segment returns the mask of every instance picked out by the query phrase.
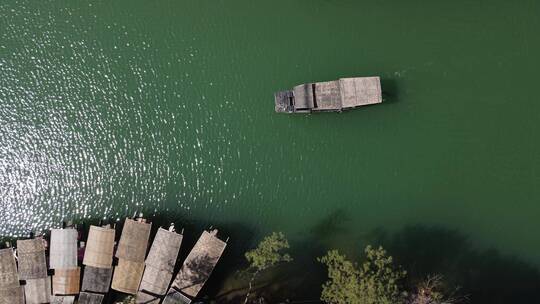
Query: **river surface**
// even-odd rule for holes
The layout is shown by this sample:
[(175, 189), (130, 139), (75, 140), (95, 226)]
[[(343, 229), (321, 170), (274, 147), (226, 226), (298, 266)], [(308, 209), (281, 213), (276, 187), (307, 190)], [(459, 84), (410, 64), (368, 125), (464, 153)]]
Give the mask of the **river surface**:
[[(355, 241), (379, 227), (394, 232), (408, 225), (422, 224), (455, 229), (468, 237), (476, 247), (491, 248), (540, 264), (540, 101), (537, 93), (540, 64), (540, 2), (534, 0), (512, 1), (283, 0), (115, 1), (31, 1), (5, 0), (0, 3), (0, 226), (1, 236), (26, 236), (31, 231), (57, 226), (64, 219), (116, 219), (142, 211), (149, 216), (175, 214), (211, 225), (237, 225), (252, 232), (252, 239), (230, 241), (252, 243), (262, 234), (279, 229), (296, 241), (314, 233), (330, 235), (325, 246), (360, 249)], [(340, 114), (288, 115), (273, 113), (273, 92), (306, 82), (374, 75), (381, 76), (386, 102)]]

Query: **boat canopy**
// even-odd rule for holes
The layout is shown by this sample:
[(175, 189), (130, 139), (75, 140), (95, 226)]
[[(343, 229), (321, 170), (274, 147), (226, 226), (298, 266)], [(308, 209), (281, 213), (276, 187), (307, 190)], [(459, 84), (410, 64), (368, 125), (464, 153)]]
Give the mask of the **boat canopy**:
[(101, 304), (104, 298), (104, 295), (91, 293), (85, 292), (81, 292), (79, 295), (78, 300), (78, 304)]
[(139, 289), (140, 290), (147, 291), (159, 295), (164, 295), (167, 291), (173, 277), (173, 273), (169, 271), (161, 269), (148, 265), (146, 265)]
[(130, 219), (127, 218), (125, 221), (118, 247), (116, 253), (116, 257), (120, 259), (128, 260), (128, 261), (144, 263), (151, 228), (151, 224)]
[(19, 273), (19, 277), (21, 280), (36, 279), (47, 277), (47, 269), (45, 253), (45, 241), (40, 236), (39, 238), (23, 240), (17, 240), (18, 269)]
[(163, 295), (166, 293), (172, 279), (174, 269), (178, 255), (182, 240), (182, 235), (174, 232), (159, 228), (155, 237), (147, 258), (145, 262), (146, 266), (139, 290), (145, 290), (158, 295)]
[(24, 291), (19, 282), (19, 276), (17, 272), (17, 268), (16, 261), (13, 248), (7, 248), (5, 249), (0, 249), (0, 304), (24, 304)]
[(24, 288), (26, 303), (49, 303), (51, 299), (51, 278), (48, 276), (44, 278), (34, 279), (27, 279)]
[(84, 265), (100, 268), (111, 268), (113, 259), (115, 234), (115, 230), (113, 229), (95, 226), (91, 225), (89, 230), (83, 262)]
[(134, 295), (136, 295), (140, 284), (144, 269), (145, 265), (143, 262), (135, 262), (123, 259), (119, 259), (118, 266), (116, 266), (113, 276), (111, 288), (118, 291)]
[(173, 271), (174, 269), (182, 241), (183, 235), (175, 232), (166, 230), (160, 227), (157, 232), (153, 242), (147, 258), (145, 262), (146, 265), (150, 265), (156, 268), (160, 269)]
[(184, 262), (173, 283), (173, 287), (177, 289), (186, 295), (193, 298), (196, 297), (200, 290), (208, 279), (213, 270), (220, 258), (226, 246), (226, 242), (220, 240), (217, 236), (217, 230), (211, 231), (204, 231)]
[(53, 277), (52, 278), (52, 284), (53, 294), (58, 295), (74, 295), (79, 293), (80, 279), (80, 267), (74, 268), (68, 268), (56, 269)]
[(137, 294), (136, 299), (136, 303), (139, 304), (159, 304), (161, 300), (161, 298), (142, 292), (139, 291)]
[(73, 268), (77, 267), (77, 239), (78, 233), (76, 229), (70, 228), (65, 229), (51, 229), (50, 248), (50, 269)]
[(0, 290), (8, 289), (13, 288), (20, 286), (19, 281), (19, 277), (17, 273), (17, 267), (14, 252), (12, 248), (8, 248), (4, 249), (0, 249)]
[(180, 292), (171, 288), (168, 292), (167, 295), (163, 301), (162, 304), (189, 304), (193, 301), (191, 299), (184, 295)]
[(23, 304), (25, 303), (24, 294), (24, 290), (22, 286), (17, 286), (19, 287), (13, 287), (4, 289), (0, 289), (0, 303), (3, 304)]
[(82, 291), (87, 291), (101, 293), (107, 293), (110, 287), (113, 269), (111, 268), (100, 268), (89, 266), (85, 266), (84, 270), (82, 286)]

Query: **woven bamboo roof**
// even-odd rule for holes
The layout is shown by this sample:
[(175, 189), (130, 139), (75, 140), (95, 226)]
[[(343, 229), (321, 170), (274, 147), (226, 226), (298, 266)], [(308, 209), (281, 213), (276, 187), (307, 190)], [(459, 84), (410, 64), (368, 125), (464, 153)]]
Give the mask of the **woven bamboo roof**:
[(135, 295), (137, 292), (140, 284), (144, 269), (145, 265), (141, 262), (134, 262), (122, 259), (119, 259), (118, 267), (116, 265), (113, 277), (111, 287), (113, 289), (122, 292)]
[(116, 254), (116, 257), (122, 259), (134, 262), (139, 262), (143, 263), (145, 258), (150, 234), (151, 224), (137, 221), (130, 219), (126, 219), (124, 225)]
[(159, 304), (161, 300), (161, 299), (152, 295), (142, 292), (138, 292), (136, 298), (136, 303), (139, 304)]
[(17, 240), (17, 251), (20, 253), (25, 253), (38, 252), (45, 251), (44, 241), (43, 238), (39, 237), (38, 238), (22, 240)]
[(175, 265), (182, 240), (182, 235), (174, 232), (159, 228), (145, 263), (146, 267), (144, 273), (139, 289), (148, 291), (155, 294), (162, 295), (166, 293), (172, 278)]
[(339, 80), (340, 84), (340, 92), (342, 105), (343, 109), (350, 108), (371, 104), (382, 103), (382, 94), (380, 81), (380, 77), (356, 77), (352, 78), (343, 78)]
[(49, 303), (51, 295), (51, 280), (49, 276), (44, 278), (36, 279), (30, 279), (26, 280), (26, 284), (24, 287), (26, 302), (28, 304), (32, 304)]
[(215, 230), (210, 232), (204, 231), (184, 262), (172, 285), (190, 297), (196, 297), (200, 290), (208, 279), (215, 266), (219, 260), (226, 246), (226, 243), (217, 238), (217, 230)]
[(51, 304), (73, 304), (75, 300), (75, 296), (53, 296), (55, 295), (51, 296)]
[(81, 292), (78, 299), (78, 304), (101, 304), (103, 300), (104, 296), (105, 295), (91, 293), (85, 292)]
[(100, 268), (89, 266), (85, 266), (83, 276), (82, 291), (87, 291), (101, 293), (107, 293), (109, 290), (111, 282), (113, 269), (111, 268)]
[(50, 269), (67, 268), (72, 268), (77, 267), (77, 238), (78, 234), (77, 230), (70, 228), (66, 229), (51, 229), (50, 248)]
[(101, 268), (111, 268), (112, 266), (114, 246), (115, 234), (115, 230), (107, 228), (95, 226), (90, 226), (83, 262), (84, 265)]
[(160, 295), (164, 295), (167, 291), (172, 279), (173, 275), (172, 271), (162, 270), (149, 265), (146, 265), (139, 289), (150, 292), (154, 294)]
[(19, 287), (13, 287), (5, 289), (0, 289), (0, 304), (23, 304), (25, 303), (24, 298), (24, 290), (22, 286), (17, 286)]
[(145, 262), (146, 265), (150, 265), (156, 268), (161, 269), (173, 271), (175, 266), (181, 244), (183, 236), (180, 234), (160, 228), (159, 228), (157, 232), (153, 242), (147, 258)]
[(13, 249), (11, 248), (7, 248), (5, 249), (0, 249), (0, 289), (6, 289), (20, 286), (19, 285), (19, 277), (17, 273), (17, 267)]
[(181, 293), (172, 288), (168, 291), (167, 295), (163, 301), (162, 304), (189, 304), (193, 301), (192, 300)]
[(79, 293), (80, 279), (80, 266), (75, 268), (67, 269), (56, 269), (54, 275), (52, 279), (52, 284), (53, 294), (58, 295), (73, 295)]
[(21, 240), (17, 240), (18, 269), (19, 273), (19, 278), (22, 280), (43, 278), (47, 276), (47, 267), (46, 262), (44, 240), (41, 238), (34, 238), (36, 239)]
[(340, 109), (342, 108), (339, 81), (329, 81), (325, 82), (319, 82), (315, 84), (315, 97), (314, 101), (318, 106), (312, 110), (318, 110), (322, 111)]

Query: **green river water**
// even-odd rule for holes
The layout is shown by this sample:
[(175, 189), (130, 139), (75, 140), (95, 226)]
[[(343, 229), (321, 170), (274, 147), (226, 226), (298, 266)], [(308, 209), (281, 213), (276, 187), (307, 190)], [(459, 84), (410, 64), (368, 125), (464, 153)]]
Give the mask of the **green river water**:
[[(30, 231), (58, 226), (63, 219), (117, 219), (138, 212), (209, 226), (226, 227), (232, 249), (250, 246), (268, 231), (284, 231), (292, 241), (314, 240), (323, 248), (336, 247), (351, 253), (361, 251), (360, 243), (374, 231), (397, 232), (410, 225), (451, 229), (469, 239), (473, 248), (490, 248), (534, 265), (540, 264), (540, 123), (540, 101), (537, 95), (540, 46), (540, 2), (532, 0), (514, 1), (281, 0), (275, 1), (219, 0), (181, 1), (33, 1), (8, 0), (0, 2), (0, 236), (26, 236)], [(273, 93), (306, 82), (370, 75), (381, 75), (385, 103), (339, 114), (291, 115), (273, 113)]]

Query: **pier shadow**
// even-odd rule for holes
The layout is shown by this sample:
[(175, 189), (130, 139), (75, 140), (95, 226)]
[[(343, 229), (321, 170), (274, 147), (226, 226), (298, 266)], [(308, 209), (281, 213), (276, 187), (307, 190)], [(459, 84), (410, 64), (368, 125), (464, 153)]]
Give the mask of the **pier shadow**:
[(502, 254), (494, 249), (475, 249), (465, 235), (455, 230), (429, 226), (416, 225), (406, 227), (394, 234), (387, 233), (382, 229), (374, 230), (370, 242), (375, 245), (381, 245), (394, 257), (396, 262), (408, 271), (408, 284), (410, 288), (429, 275), (442, 274), (448, 286), (460, 287), (459, 294), (467, 296), (471, 303), (487, 304), (520, 303), (535, 303), (540, 302), (540, 272), (536, 267), (514, 256)]

